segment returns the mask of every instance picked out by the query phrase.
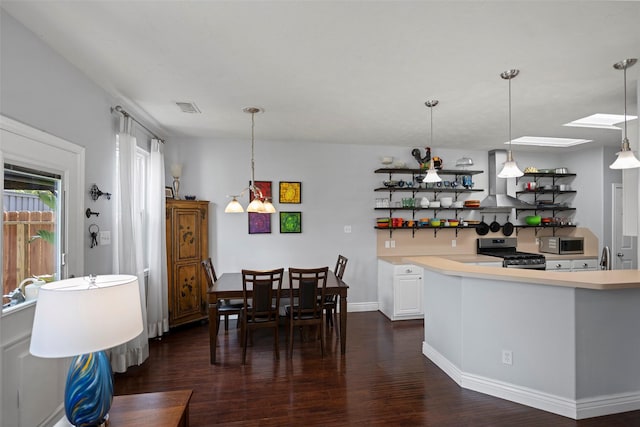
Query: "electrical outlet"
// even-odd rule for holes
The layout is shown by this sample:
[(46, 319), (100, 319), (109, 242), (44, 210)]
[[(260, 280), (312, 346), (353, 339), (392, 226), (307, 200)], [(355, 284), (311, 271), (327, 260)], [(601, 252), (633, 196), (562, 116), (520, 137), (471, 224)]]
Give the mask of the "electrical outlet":
[(451, 242), (452, 249), (453, 248), (455, 248), (457, 244), (456, 238), (455, 240), (454, 238)]
[(511, 350), (502, 350), (502, 363), (508, 365), (512, 365), (513, 363), (513, 355)]
[(391, 248), (395, 248), (396, 247), (395, 240), (391, 240), (390, 243), (391, 244)]
[(344, 233), (350, 233), (352, 232), (351, 225), (345, 225), (344, 228)]
[(390, 241), (388, 240), (386, 241), (385, 242), (385, 248), (388, 248), (386, 249), (390, 248)]

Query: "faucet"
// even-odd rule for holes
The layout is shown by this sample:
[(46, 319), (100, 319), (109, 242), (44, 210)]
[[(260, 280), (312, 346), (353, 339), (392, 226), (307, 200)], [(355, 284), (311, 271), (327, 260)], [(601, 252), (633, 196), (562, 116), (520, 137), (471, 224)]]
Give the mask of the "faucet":
[(612, 269), (611, 260), (611, 254), (610, 249), (607, 245), (603, 249), (601, 257), (600, 264), (601, 270), (610, 270)]
[(3, 298), (7, 298), (11, 300), (10, 301), (9, 305), (11, 306), (15, 305), (19, 303), (25, 302), (25, 297), (20, 288), (16, 288), (15, 290), (11, 292), (7, 295), (3, 295)]

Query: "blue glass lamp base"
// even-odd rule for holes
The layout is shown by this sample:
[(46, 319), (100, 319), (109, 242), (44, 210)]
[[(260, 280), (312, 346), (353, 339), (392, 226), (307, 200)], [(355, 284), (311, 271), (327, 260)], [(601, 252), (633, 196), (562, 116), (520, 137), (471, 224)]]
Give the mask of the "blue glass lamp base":
[(105, 421), (113, 400), (113, 382), (111, 366), (105, 351), (99, 351), (74, 357), (67, 375), (65, 391), (65, 412), (70, 423), (75, 426), (82, 427), (99, 426)]

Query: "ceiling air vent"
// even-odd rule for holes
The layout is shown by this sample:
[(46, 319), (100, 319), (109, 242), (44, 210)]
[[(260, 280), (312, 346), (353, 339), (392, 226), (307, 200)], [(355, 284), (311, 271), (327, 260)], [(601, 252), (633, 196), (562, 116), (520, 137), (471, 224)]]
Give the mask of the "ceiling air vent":
[(187, 113), (193, 114), (197, 114), (201, 113), (201, 112), (194, 102), (176, 102), (176, 105), (180, 108), (182, 112)]

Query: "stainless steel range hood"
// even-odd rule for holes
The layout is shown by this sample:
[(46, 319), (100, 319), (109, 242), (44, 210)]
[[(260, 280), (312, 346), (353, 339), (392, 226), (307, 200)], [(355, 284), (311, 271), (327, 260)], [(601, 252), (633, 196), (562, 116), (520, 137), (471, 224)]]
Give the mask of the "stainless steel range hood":
[(480, 207), (485, 209), (502, 210), (509, 210), (513, 208), (531, 208), (531, 205), (511, 196), (507, 195), (507, 179), (499, 178), (496, 176), (502, 168), (507, 159), (507, 150), (489, 150), (488, 174), (489, 178), (488, 183), (489, 194), (485, 199), (481, 201)]

